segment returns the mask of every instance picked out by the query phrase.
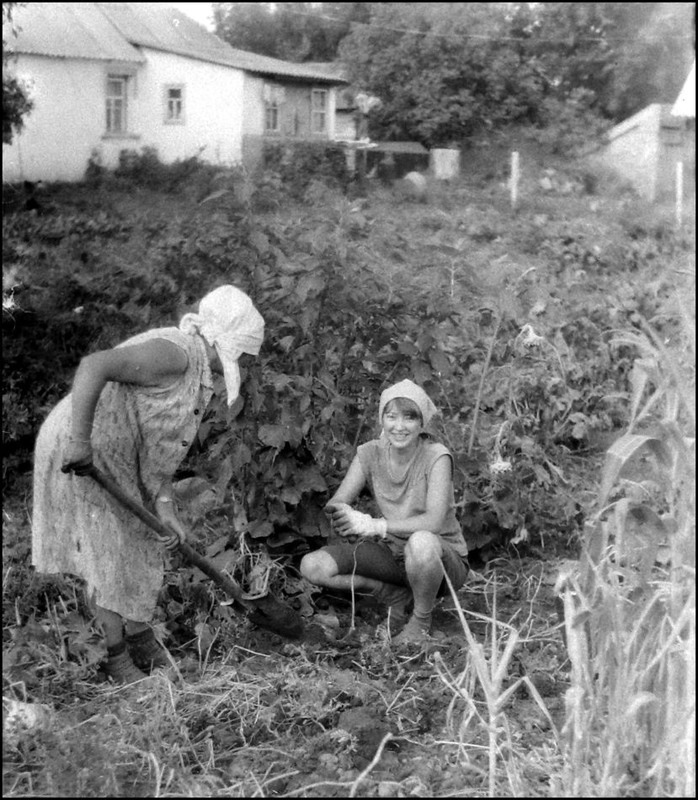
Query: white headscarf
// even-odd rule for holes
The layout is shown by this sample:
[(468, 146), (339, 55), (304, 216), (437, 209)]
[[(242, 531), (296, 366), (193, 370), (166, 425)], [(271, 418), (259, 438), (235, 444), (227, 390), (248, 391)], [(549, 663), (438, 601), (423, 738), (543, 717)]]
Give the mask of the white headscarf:
[(433, 417), (439, 413), (436, 407), (423, 389), (409, 379), (406, 379), (391, 386), (382, 392), (379, 403), (379, 422), (382, 422), (383, 411), (388, 402), (397, 398), (406, 398), (414, 402), (419, 409), (422, 415), (423, 427), (426, 428)]
[(222, 363), (227, 394), (228, 406), (232, 405), (238, 396), (240, 387), (240, 373), (237, 361), (243, 352), (258, 356), (264, 334), (264, 320), (254, 306), (248, 295), (230, 284), (214, 289), (199, 302), (198, 313), (190, 313), (183, 316), (180, 322), (179, 329), (187, 334), (199, 333), (208, 344), (215, 348)]

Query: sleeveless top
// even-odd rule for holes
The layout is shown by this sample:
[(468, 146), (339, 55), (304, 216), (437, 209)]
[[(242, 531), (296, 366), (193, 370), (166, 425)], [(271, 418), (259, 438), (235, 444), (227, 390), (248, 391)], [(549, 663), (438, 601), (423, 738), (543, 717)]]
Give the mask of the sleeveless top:
[[(35, 450), (32, 528), (32, 562), (40, 573), (71, 573), (85, 580), (89, 600), (135, 621), (148, 621), (153, 613), (163, 578), (164, 548), (151, 537), (148, 528), (129, 511), (124, 509), (90, 478), (61, 473), (61, 463), (72, 429), (72, 399), (70, 393), (53, 408), (39, 431)], [(189, 362), (186, 371), (166, 387), (107, 382), (100, 395), (95, 414), (92, 436), (95, 463), (135, 499), (147, 505), (155, 497), (162, 483), (171, 478), (189, 450), (214, 389), (204, 341), (199, 335), (186, 335), (175, 327), (150, 330), (126, 340), (119, 347), (162, 338), (182, 348)]]
[[(403, 519), (425, 513), (428, 487), (431, 472), (436, 461), (445, 454), (452, 461), (452, 457), (448, 449), (443, 445), (424, 438), (420, 439), (415, 453), (407, 468), (396, 475), (391, 474), (389, 466), (389, 445), (388, 440), (380, 437), (357, 447), (357, 456), (367, 482), (370, 487), (381, 514), (387, 519)], [(451, 545), (460, 556), (466, 557), (468, 552), (461, 528), (455, 514), (454, 491), (452, 481), (448, 497), (448, 508), (441, 530), (432, 532), (439, 535), (441, 539)], [(403, 547), (410, 534), (394, 534), (390, 536), (402, 540)]]

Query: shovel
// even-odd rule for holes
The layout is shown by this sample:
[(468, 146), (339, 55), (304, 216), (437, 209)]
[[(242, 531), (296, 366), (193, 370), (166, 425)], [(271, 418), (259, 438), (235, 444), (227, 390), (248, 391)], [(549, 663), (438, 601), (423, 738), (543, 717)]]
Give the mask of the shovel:
[[(289, 638), (300, 638), (303, 633), (302, 619), (298, 613), (270, 596), (251, 600), (244, 597), (242, 589), (237, 582), (222, 572), (206, 558), (198, 553), (187, 542), (180, 542), (178, 548), (188, 562), (198, 568), (226, 592), (233, 600), (233, 605), (248, 617), (250, 621), (259, 626)], [(111, 478), (94, 465), (90, 465), (89, 469), (85, 472), (116, 500), (160, 536), (171, 537), (172, 531), (153, 514), (131, 497)]]

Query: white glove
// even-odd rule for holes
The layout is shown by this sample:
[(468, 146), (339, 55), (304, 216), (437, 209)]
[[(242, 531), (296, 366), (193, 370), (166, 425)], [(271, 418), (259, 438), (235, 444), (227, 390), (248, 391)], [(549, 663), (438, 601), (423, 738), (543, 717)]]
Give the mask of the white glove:
[(364, 537), (376, 537), (382, 539), (387, 537), (387, 521), (383, 518), (374, 518), (367, 514), (358, 511), (345, 504), (335, 504), (332, 516), (333, 522), (341, 535), (356, 535)]

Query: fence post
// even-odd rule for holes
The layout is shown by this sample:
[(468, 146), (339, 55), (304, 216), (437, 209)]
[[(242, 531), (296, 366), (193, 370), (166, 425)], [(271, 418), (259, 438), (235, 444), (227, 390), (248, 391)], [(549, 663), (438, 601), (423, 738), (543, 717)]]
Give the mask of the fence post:
[(515, 210), (517, 204), (518, 196), (519, 168), (519, 154), (516, 150), (511, 153), (511, 171), (510, 182), (511, 204), (512, 210)]
[(677, 227), (680, 227), (682, 223), (683, 207), (683, 162), (679, 160), (676, 164), (676, 223)]

